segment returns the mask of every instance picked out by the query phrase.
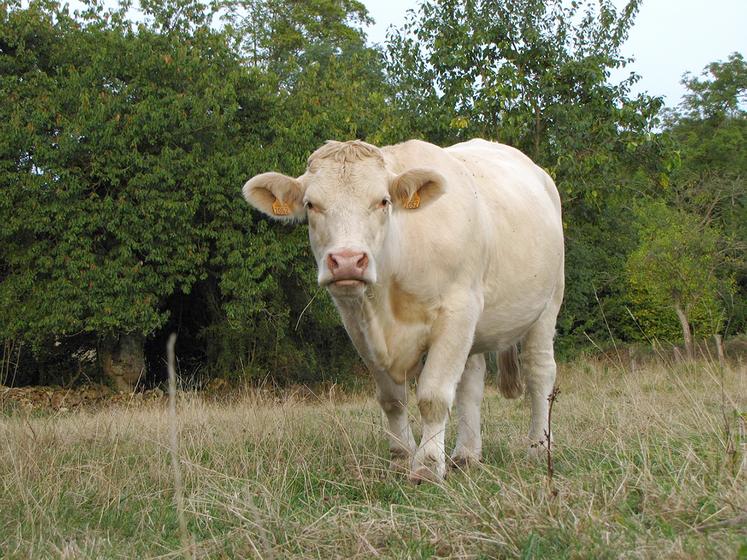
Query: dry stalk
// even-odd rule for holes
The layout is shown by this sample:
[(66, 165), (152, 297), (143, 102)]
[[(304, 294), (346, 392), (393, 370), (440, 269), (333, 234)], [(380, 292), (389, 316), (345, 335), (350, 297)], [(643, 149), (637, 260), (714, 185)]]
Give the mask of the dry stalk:
[(297, 331), (300, 324), (302, 318), (304, 314), (322, 290), (324, 288), (319, 288), (312, 297), (307, 304), (300, 313), (294, 328), (294, 331)]
[(725, 520), (723, 521), (700, 525), (694, 528), (696, 531), (703, 532), (734, 527), (744, 529), (747, 525), (747, 513), (743, 513), (733, 518)]
[(174, 480), (175, 501), (183, 556), (187, 559), (192, 558), (193, 542), (187, 527), (185, 515), (184, 494), (183, 482), (179, 456), (179, 445), (176, 406), (176, 385), (175, 352), (176, 333), (171, 333), (167, 345), (169, 384), (169, 405), (170, 451)]
[(738, 420), (739, 437), (741, 452), (741, 460), (738, 472), (742, 474), (747, 474), (747, 413), (740, 413)]
[(545, 439), (539, 443), (546, 449), (546, 456), (547, 480), (550, 493), (554, 498), (558, 495), (558, 491), (554, 487), (553, 479), (554, 471), (554, 462), (552, 452), (552, 415), (553, 407), (561, 390), (555, 385), (547, 398), (549, 404), (548, 411), (548, 429), (544, 431)]
[[(737, 467), (737, 448), (735, 438), (732, 429), (732, 424), (730, 418), (730, 412), (727, 403), (727, 399), (725, 385), (725, 363), (722, 357), (722, 352), (720, 352), (718, 365), (719, 377), (718, 381), (721, 395), (721, 411), (724, 428), (724, 441), (725, 453), (732, 468)], [(715, 335), (717, 347), (720, 343), (719, 336)]]

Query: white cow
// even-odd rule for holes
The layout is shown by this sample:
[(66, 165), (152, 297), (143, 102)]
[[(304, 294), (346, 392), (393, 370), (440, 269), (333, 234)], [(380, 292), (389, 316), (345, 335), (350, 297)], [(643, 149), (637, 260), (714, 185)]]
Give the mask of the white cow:
[[(318, 283), (330, 292), (349, 336), (377, 382), (379, 403), (388, 417), (392, 460), (408, 462), (413, 480), (439, 480), (446, 474), (444, 431), (453, 402), (457, 402), (458, 436), (452, 459), (457, 465), (481, 460), (480, 410), (485, 376), (484, 352), (499, 351), (501, 369), (499, 384), (505, 397), (518, 397), (522, 392), (515, 347), (520, 341), (526, 389), (532, 406), (529, 439), (535, 446), (546, 437), (548, 402), (556, 374), (552, 339), (564, 289), (564, 252), (560, 200), (552, 179), (519, 150), (477, 138), (445, 149), (417, 140), (381, 149), (360, 141), (328, 142), (309, 157), (307, 171), (297, 179), (277, 173), (263, 173), (246, 182), (242, 192), (249, 203), (274, 218), (290, 222), (308, 220), (310, 244), (318, 265)], [(422, 438), (419, 447), (413, 437), (406, 409), (407, 379), (417, 377), (417, 399), (422, 422)]]

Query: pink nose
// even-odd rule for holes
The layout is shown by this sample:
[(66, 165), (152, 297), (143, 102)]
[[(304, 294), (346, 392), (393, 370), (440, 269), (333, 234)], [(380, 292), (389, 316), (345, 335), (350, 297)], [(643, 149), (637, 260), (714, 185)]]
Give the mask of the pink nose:
[(344, 250), (336, 253), (330, 253), (327, 257), (327, 264), (329, 269), (332, 274), (334, 281), (353, 279), (356, 280), (362, 279), (363, 275), (367, 268), (369, 260), (367, 254), (348, 250)]

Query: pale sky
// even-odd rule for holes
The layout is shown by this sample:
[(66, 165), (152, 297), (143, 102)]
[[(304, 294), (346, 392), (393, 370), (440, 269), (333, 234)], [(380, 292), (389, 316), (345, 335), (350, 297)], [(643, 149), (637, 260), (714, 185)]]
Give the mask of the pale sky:
[[(730, 53), (737, 51), (747, 56), (747, 0), (643, 0), (643, 4), (623, 50), (624, 55), (637, 59), (621, 73), (613, 75), (613, 80), (619, 81), (633, 71), (642, 76), (634, 92), (645, 91), (650, 94), (664, 96), (666, 104), (671, 107), (678, 103), (684, 90), (680, 83), (682, 74), (688, 71), (697, 75), (709, 63), (715, 61), (725, 61)], [(367, 31), (370, 41), (384, 43), (389, 25), (401, 25), (405, 18), (405, 12), (418, 6), (419, 0), (362, 0), (377, 23)], [(625, 0), (614, 0), (618, 6), (625, 5)]]

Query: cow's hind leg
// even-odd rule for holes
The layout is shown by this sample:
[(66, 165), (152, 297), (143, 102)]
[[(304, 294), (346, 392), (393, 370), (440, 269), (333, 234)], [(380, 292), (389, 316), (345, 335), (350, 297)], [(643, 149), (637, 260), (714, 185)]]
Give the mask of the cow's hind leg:
[(480, 410), (483, 397), (486, 367), (484, 354), (477, 354), (469, 357), (460, 381), (457, 387), (455, 401), (458, 418), (457, 440), (452, 456), (452, 461), (456, 466), (465, 467), (480, 461), (482, 443), (481, 439)]
[(526, 384), (526, 394), (531, 406), (531, 418), (529, 432), (529, 454), (531, 458), (541, 458), (545, 452), (543, 447), (547, 442), (547, 437), (550, 432), (550, 428), (548, 424), (549, 398), (555, 385), (556, 373), (556, 367), (553, 344), (557, 315), (562, 295), (562, 288), (552, 302), (528, 332), (522, 344), (521, 354)]
[(407, 383), (398, 384), (394, 382), (387, 372), (379, 372), (375, 377), (377, 388), (377, 399), (387, 418), (389, 426), (388, 430), (390, 453), (393, 468), (397, 470), (407, 470), (417, 446), (413, 436), (406, 407), (407, 395)]

